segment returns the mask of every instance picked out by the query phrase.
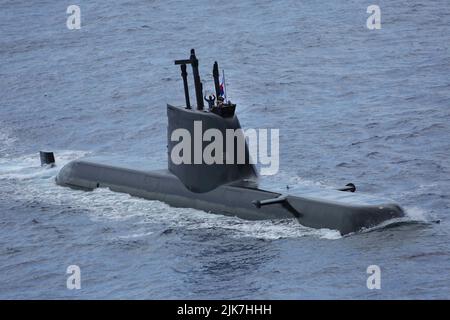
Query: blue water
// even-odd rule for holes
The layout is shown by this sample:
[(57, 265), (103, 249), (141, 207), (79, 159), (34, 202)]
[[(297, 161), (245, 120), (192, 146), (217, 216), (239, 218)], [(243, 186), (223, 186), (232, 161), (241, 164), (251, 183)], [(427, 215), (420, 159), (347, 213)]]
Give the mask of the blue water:
[[(193, 0), (188, 2), (139, 0), (77, 1), (81, 9), (81, 30), (66, 29), (66, 9), (70, 2), (1, 0), (0, 9), (0, 298), (131, 298), (135, 299), (188, 298), (265, 298), (272, 299), (335, 298), (387, 299), (450, 298), (450, 161), (450, 6), (448, 1), (377, 1), (382, 13), (382, 30), (367, 30), (366, 25), (368, 1), (243, 1)], [(280, 174), (265, 181), (269, 185), (340, 187), (351, 180), (360, 191), (393, 199), (406, 209), (410, 222), (343, 237), (335, 231), (307, 229), (292, 221), (251, 222), (189, 209), (176, 209), (159, 202), (146, 201), (103, 189), (88, 193), (55, 186), (54, 178), (62, 164), (83, 156), (96, 156), (150, 169), (166, 167), (166, 103), (183, 104), (182, 82), (172, 60), (186, 58), (191, 47), (196, 49), (204, 82), (212, 89), (210, 70), (214, 59), (226, 70), (228, 95), (238, 106), (238, 115), (244, 128), (280, 128)], [(366, 289), (366, 268), (373, 263), (381, 267), (381, 290)], [(81, 268), (81, 290), (66, 289), (66, 267), (75, 264)], [(59, 167), (47, 170), (39, 167), (38, 150), (55, 150)]]

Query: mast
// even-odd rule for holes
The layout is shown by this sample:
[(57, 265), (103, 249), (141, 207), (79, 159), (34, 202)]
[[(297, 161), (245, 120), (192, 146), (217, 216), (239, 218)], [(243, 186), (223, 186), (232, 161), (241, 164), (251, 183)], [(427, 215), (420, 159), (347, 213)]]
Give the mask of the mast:
[(213, 67), (213, 73), (214, 83), (216, 95), (217, 99), (220, 95), (220, 86), (219, 73), (219, 69), (217, 61), (215, 61)]
[(222, 70), (223, 72), (223, 77), (224, 93), (224, 101), (226, 102), (227, 95), (226, 84), (225, 75), (224, 70)]
[(175, 65), (180, 65), (182, 74), (185, 93), (186, 105), (186, 109), (190, 109), (189, 93), (188, 91), (187, 78), (186, 65), (191, 64), (193, 72), (194, 81), (195, 89), (197, 104), (197, 109), (202, 111), (204, 107), (203, 98), (203, 88), (199, 73), (198, 64), (198, 60), (195, 55), (195, 50), (191, 49), (190, 59), (180, 60), (175, 60)]
[(194, 49), (191, 49), (191, 53), (190, 58), (193, 71), (194, 80), (195, 88), (197, 103), (197, 109), (199, 110), (203, 110), (204, 106), (203, 99), (203, 95), (202, 84), (200, 78), (198, 66), (198, 59), (196, 58), (195, 51)]

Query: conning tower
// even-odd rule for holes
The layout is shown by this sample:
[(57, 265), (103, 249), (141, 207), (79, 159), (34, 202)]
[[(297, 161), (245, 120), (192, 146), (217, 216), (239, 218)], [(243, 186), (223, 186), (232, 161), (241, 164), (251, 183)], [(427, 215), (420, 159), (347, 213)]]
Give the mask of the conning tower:
[[(206, 109), (203, 100), (203, 86), (199, 73), (199, 63), (193, 48), (189, 59), (175, 61), (175, 65), (180, 65), (186, 105), (179, 107), (167, 104), (168, 126), (168, 169), (192, 192), (201, 193), (210, 191), (222, 185), (231, 183), (244, 185), (250, 183), (255, 183), (257, 176), (256, 168), (251, 162), (247, 143), (243, 137), (241, 126), (235, 112), (236, 105), (223, 99), (219, 79), (219, 72), (218, 63), (214, 62), (213, 71), (215, 99)], [(213, 142), (223, 145), (219, 149), (223, 150), (223, 161), (216, 161), (212, 163), (206, 163), (203, 155), (206, 147)], [(172, 158), (173, 150), (177, 155), (180, 149), (178, 145), (182, 139), (178, 133), (188, 133), (191, 140), (185, 144), (191, 148), (187, 155), (185, 149), (180, 153), (187, 160), (180, 163)], [(191, 65), (195, 88), (196, 108), (192, 108), (190, 100), (188, 82), (187, 65)], [(210, 129), (217, 129), (223, 137), (222, 141), (217, 141), (211, 137), (204, 139), (204, 133)], [(232, 129), (235, 134), (233, 144), (227, 145), (226, 140), (227, 135), (232, 131), (227, 129)]]

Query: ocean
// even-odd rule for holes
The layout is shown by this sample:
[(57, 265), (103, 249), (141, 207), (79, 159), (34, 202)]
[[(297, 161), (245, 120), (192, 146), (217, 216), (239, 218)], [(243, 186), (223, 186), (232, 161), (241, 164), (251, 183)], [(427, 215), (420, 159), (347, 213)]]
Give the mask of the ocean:
[[(0, 0), (0, 299), (450, 299), (450, 75), (450, 5), (448, 1), (377, 1), (381, 11), (381, 30), (369, 30), (366, 26), (368, 1), (256, 0), (241, 1), (193, 0), (188, 2), (147, 0), (77, 1), (81, 14), (81, 29), (69, 30), (66, 25), (68, 2), (47, 1)], [(172, 60), (187, 58), (190, 49), (195, 47), (205, 88), (212, 91), (212, 63), (217, 60), (226, 73), (228, 97), (237, 105), (237, 113), (243, 128), (278, 128), (280, 133), (280, 167), (278, 175), (261, 178), (268, 188), (315, 186), (334, 189), (353, 181), (359, 191), (396, 200), (408, 214), (408, 222), (389, 224), (344, 237), (334, 230), (306, 228), (293, 220), (246, 221), (191, 209), (182, 209), (101, 189), (87, 192), (57, 186), (53, 180), (63, 164), (80, 157), (95, 157), (150, 170), (167, 167), (166, 104), (184, 104), (184, 97), (180, 70)], [(69, 265), (78, 265), (81, 271), (81, 290), (67, 289)], [(380, 266), (381, 289), (367, 288), (368, 266)], [(41, 168), (39, 150), (55, 151), (56, 168)]]

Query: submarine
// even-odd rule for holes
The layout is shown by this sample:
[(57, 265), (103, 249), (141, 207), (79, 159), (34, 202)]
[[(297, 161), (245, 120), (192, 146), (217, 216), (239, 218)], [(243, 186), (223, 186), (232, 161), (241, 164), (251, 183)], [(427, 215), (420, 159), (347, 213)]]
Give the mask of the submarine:
[[(194, 124), (201, 122), (201, 133), (213, 129), (225, 135), (228, 129), (237, 130), (242, 129), (236, 114), (236, 104), (226, 101), (222, 98), (223, 92), (220, 81), (218, 63), (214, 61), (212, 73), (214, 82), (215, 97), (203, 97), (203, 86), (199, 71), (199, 62), (192, 48), (189, 58), (175, 61), (180, 67), (184, 90), (185, 105), (177, 106), (167, 104), (167, 143), (168, 167), (160, 170), (139, 170), (86, 159), (73, 160), (62, 167), (55, 178), (58, 185), (82, 190), (91, 191), (97, 188), (108, 188), (113, 191), (147, 199), (162, 201), (174, 207), (192, 208), (212, 213), (234, 216), (247, 220), (278, 219), (295, 219), (303, 226), (314, 228), (324, 228), (337, 230), (344, 235), (371, 228), (391, 219), (405, 216), (403, 209), (392, 201), (357, 192), (355, 185), (350, 183), (343, 189), (306, 188), (293, 192), (278, 192), (266, 190), (259, 187), (257, 169), (251, 158), (246, 140), (244, 140), (244, 160), (230, 163), (207, 163), (202, 158), (200, 162), (190, 161), (180, 163), (171, 156), (177, 147), (177, 142), (173, 138), (174, 132), (181, 130), (193, 135), (199, 128)], [(188, 66), (192, 67), (192, 72), (195, 90), (196, 106), (191, 106), (187, 72)], [(232, 148), (224, 146), (225, 153), (238, 157), (235, 144)], [(40, 155), (43, 162), (54, 161), (53, 156)], [(200, 153), (208, 146), (205, 142), (199, 146)], [(192, 160), (195, 154), (182, 154)], [(204, 100), (209, 103), (205, 108)]]

